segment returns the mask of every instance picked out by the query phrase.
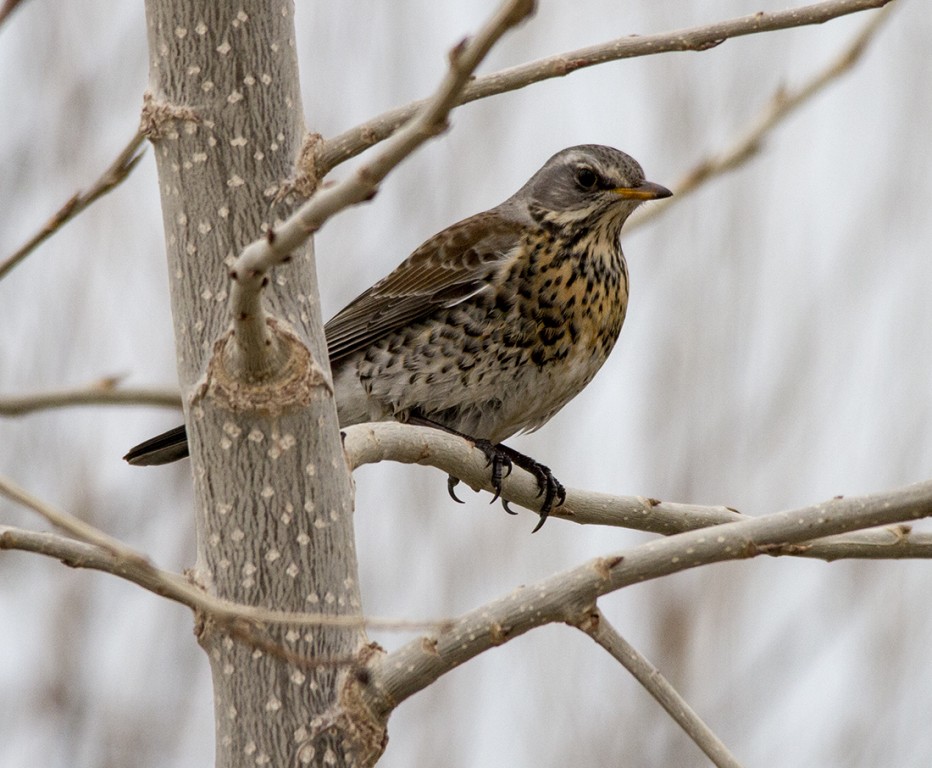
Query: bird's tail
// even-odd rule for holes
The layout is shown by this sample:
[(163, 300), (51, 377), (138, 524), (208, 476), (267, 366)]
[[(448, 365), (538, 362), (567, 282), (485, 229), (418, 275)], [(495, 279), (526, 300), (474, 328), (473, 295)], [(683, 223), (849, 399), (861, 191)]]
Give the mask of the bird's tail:
[(187, 457), (189, 454), (185, 424), (140, 443), (132, 448), (123, 458), (129, 463), (136, 466), (149, 466), (167, 464)]

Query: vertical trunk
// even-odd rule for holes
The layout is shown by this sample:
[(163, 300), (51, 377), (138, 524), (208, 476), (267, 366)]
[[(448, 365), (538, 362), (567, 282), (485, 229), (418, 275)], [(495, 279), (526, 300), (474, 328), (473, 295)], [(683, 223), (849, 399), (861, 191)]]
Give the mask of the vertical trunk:
[[(271, 609), (355, 616), (360, 613), (352, 518), (352, 486), (343, 457), (329, 381), (311, 244), (273, 274), (264, 298), (278, 329), (290, 339), (280, 370), (255, 382), (223, 369), (219, 341), (231, 326), (227, 304), (232, 258), (289, 210), (275, 199), (282, 181), (291, 177), (304, 131), (291, 2), (214, 3), (209, 0), (146, 0), (150, 55), (150, 93), (144, 114), (158, 163), (181, 388), (184, 395), (196, 495), (198, 561), (192, 577), (209, 592), (230, 600)], [(208, 654), (214, 681), (218, 766), (353, 764), (374, 760), (383, 739), (380, 724), (347, 726), (338, 701), (346, 665), (333, 662), (353, 658), (366, 641), (361, 627), (264, 625), (230, 629), (203, 617), (197, 632)]]

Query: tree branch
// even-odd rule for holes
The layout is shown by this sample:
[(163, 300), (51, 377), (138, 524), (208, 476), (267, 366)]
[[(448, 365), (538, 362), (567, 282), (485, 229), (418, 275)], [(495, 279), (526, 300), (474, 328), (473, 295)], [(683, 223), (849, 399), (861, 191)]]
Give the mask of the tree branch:
[(119, 379), (115, 377), (106, 377), (85, 387), (36, 393), (22, 396), (0, 396), (0, 416), (20, 416), (46, 410), (78, 406), (123, 405), (181, 408), (181, 399), (177, 391), (136, 388), (118, 388)]
[(441, 631), (450, 624), (449, 620), (406, 621), (393, 619), (365, 618), (358, 616), (274, 611), (230, 602), (210, 595), (188, 582), (182, 575), (155, 567), (147, 558), (123, 545), (124, 549), (132, 553), (131, 557), (123, 556), (101, 546), (53, 533), (28, 530), (0, 524), (0, 550), (16, 550), (35, 553), (59, 560), (69, 567), (95, 570), (111, 574), (143, 588), (148, 591), (211, 617), (215, 622), (226, 627), (247, 625), (252, 627), (265, 624), (294, 624), (307, 627), (330, 626), (355, 627), (363, 626), (384, 631), (402, 631), (406, 632), (430, 629)]
[(932, 516), (932, 480), (890, 492), (850, 498), (835, 498), (819, 504), (718, 526), (711, 530), (691, 531), (653, 541), (592, 561), (524, 587), (468, 613), (453, 622), (450, 630), (421, 637), (382, 657), (370, 661), (365, 693), (375, 711), (386, 714), (404, 699), (426, 687), (442, 675), (488, 649), (508, 641), (536, 627), (553, 622), (573, 622), (601, 596), (630, 585), (712, 563), (779, 553), (787, 546), (870, 527)]
[[(643, 36), (629, 36), (541, 59), (474, 79), (461, 93), (458, 103), (462, 104), (519, 89), (544, 80), (565, 76), (580, 69), (623, 59), (674, 51), (702, 51), (716, 46), (730, 38), (803, 26), (823, 23), (845, 15), (886, 5), (891, 0), (831, 0), (773, 13), (759, 12), (751, 15), (697, 27)], [(315, 149), (315, 166), (322, 179), (330, 170), (390, 136), (424, 105), (424, 101), (417, 101), (382, 114), (333, 138), (318, 143)]]
[(0, 263), (0, 280), (43, 242), (59, 230), (62, 226), (82, 212), (98, 199), (119, 185), (133, 170), (144, 153), (144, 148), (140, 149), (146, 136), (138, 128), (136, 133), (121, 151), (113, 162), (86, 192), (77, 192), (55, 213), (37, 233), (5, 260)]
[(8, 20), (11, 15), (17, 8), (21, 4), (22, 0), (5, 0), (0, 7), (0, 28)]
[(7, 478), (0, 477), (0, 496), (4, 496), (11, 500), (36, 512), (54, 526), (70, 534), (80, 541), (92, 545), (117, 558), (132, 563), (147, 563), (146, 558), (118, 540), (86, 522), (39, 500)]
[(895, 5), (889, 5), (872, 15), (870, 20), (841, 53), (793, 91), (782, 88), (775, 92), (765, 107), (731, 146), (700, 161), (671, 187), (675, 193), (673, 197), (640, 208), (633, 214), (626, 228), (627, 233), (657, 217), (711, 179), (741, 166), (759, 153), (765, 137), (791, 114), (821, 92), (829, 85), (854, 67)]
[(741, 768), (740, 764), (726, 746), (704, 722), (653, 664), (617, 632), (596, 606), (573, 625), (587, 634), (614, 657), (648, 692), (666, 711), (718, 768)]
[(275, 346), (270, 336), (267, 320), (260, 298), (268, 270), (286, 260), (291, 252), (303, 243), (333, 215), (349, 206), (371, 199), (382, 181), (394, 167), (427, 140), (445, 130), (449, 113), (461, 100), (461, 95), (472, 74), (491, 48), (507, 31), (521, 22), (534, 11), (534, 0), (506, 0), (473, 39), (464, 39), (450, 53), (450, 66), (435, 94), (409, 115), (410, 121), (374, 159), (337, 184), (322, 187), (281, 226), (245, 248), (233, 267), (230, 303), (235, 333), (247, 371), (260, 372), (274, 366)]
[[(345, 456), (351, 469), (385, 460), (432, 466), (457, 477), (472, 487), (493, 492), (485, 454), (468, 440), (430, 428), (386, 422), (350, 426), (343, 430)], [(756, 519), (724, 506), (706, 506), (661, 501), (643, 496), (620, 496), (568, 488), (565, 503), (552, 511), (550, 516), (581, 524), (615, 526), (668, 535), (744, 520)], [(932, 534), (912, 533), (907, 525), (821, 539), (772, 550), (769, 554), (801, 556), (830, 561), (845, 558), (883, 559), (890, 558), (932, 558)], [(541, 502), (535, 478), (518, 467), (503, 482), (502, 498), (533, 511), (539, 510)]]

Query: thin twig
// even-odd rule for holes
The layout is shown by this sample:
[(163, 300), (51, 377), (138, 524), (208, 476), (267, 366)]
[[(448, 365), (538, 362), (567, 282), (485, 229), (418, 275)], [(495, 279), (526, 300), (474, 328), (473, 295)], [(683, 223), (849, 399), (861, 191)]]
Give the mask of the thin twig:
[(624, 666), (631, 674), (664, 709), (718, 768), (741, 768), (741, 765), (715, 733), (705, 723), (654, 665), (623, 637), (617, 631), (606, 619), (597, 607), (585, 613), (581, 620), (572, 624), (587, 634)]
[(47, 410), (78, 406), (123, 405), (164, 407), (177, 409), (183, 405), (178, 391), (137, 388), (118, 388), (118, 379), (112, 377), (100, 380), (85, 387), (43, 392), (19, 396), (0, 396), (0, 416), (20, 416)]
[(26, 490), (6, 478), (0, 478), (0, 494), (36, 512), (54, 526), (68, 533), (80, 541), (94, 546), (114, 557), (129, 563), (147, 563), (146, 558), (132, 549), (122, 542), (88, 523), (66, 512), (59, 510), (29, 494)]
[[(747, 16), (687, 29), (642, 36), (629, 36), (541, 59), (477, 78), (463, 90), (458, 103), (462, 104), (519, 89), (531, 84), (567, 75), (580, 69), (623, 59), (674, 51), (702, 51), (716, 46), (730, 38), (821, 23), (849, 14), (883, 6), (891, 0), (833, 0), (771, 13), (760, 12)], [(382, 114), (333, 138), (319, 142), (315, 149), (315, 166), (321, 179), (335, 167), (390, 136), (423, 106), (424, 102), (417, 101)]]
[(339, 211), (372, 198), (381, 182), (393, 168), (422, 144), (445, 129), (449, 113), (460, 101), (461, 93), (475, 70), (495, 43), (510, 29), (525, 19), (534, 9), (533, 0), (507, 0), (482, 27), (475, 37), (464, 40), (450, 52), (450, 66), (435, 94), (409, 115), (410, 121), (374, 158), (340, 183), (319, 188), (305, 204), (282, 225), (245, 248), (233, 267), (230, 307), (241, 364), (248, 373), (262, 372), (275, 365), (279, 349), (271, 338), (266, 313), (260, 300), (267, 270), (281, 263), (328, 219)]
[[(427, 630), (444, 631), (450, 624), (449, 620), (406, 621), (393, 619), (313, 613), (284, 612), (237, 604), (211, 596), (189, 582), (181, 575), (155, 567), (148, 559), (120, 542), (120, 549), (132, 555), (116, 554), (109, 548), (53, 533), (28, 530), (0, 524), (0, 550), (17, 550), (35, 553), (56, 559), (68, 566), (105, 572), (135, 584), (153, 593), (210, 616), (221, 626), (230, 627), (243, 622), (256, 625), (283, 624), (311, 627), (330, 626), (354, 628), (362, 626), (371, 629), (406, 632)], [(9, 496), (14, 500), (22, 502), (17, 496)], [(0, 479), (0, 488), (7, 483)]]
[(140, 149), (145, 138), (140, 129), (121, 151), (114, 161), (87, 191), (76, 193), (52, 216), (40, 230), (21, 247), (0, 264), (0, 280), (43, 242), (56, 232), (65, 224), (126, 179), (143, 155), (144, 149)]
[(699, 161), (685, 176), (673, 185), (674, 196), (649, 206), (642, 206), (632, 217), (626, 228), (629, 233), (635, 228), (646, 223), (681, 201), (690, 193), (711, 179), (741, 166), (759, 153), (767, 135), (790, 115), (844, 74), (851, 70), (860, 59), (880, 27), (896, 5), (889, 5), (871, 16), (870, 20), (837, 57), (794, 90), (780, 89), (773, 95), (767, 105), (750, 124), (739, 138), (723, 151)]

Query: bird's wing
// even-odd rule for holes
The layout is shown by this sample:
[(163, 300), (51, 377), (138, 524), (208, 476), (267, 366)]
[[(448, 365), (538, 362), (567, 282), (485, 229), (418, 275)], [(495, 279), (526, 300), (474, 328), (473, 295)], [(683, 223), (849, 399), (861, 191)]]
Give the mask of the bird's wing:
[(491, 211), (471, 217), (453, 225), (425, 242), (391, 273), (356, 298), (326, 324), (325, 331), (331, 364), (367, 347), (381, 338), (422, 318), (441, 307), (454, 305), (488, 288), (501, 267), (509, 258), (519, 241), (520, 225)]

